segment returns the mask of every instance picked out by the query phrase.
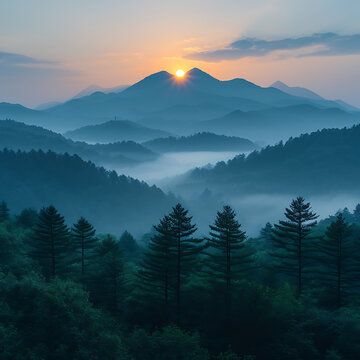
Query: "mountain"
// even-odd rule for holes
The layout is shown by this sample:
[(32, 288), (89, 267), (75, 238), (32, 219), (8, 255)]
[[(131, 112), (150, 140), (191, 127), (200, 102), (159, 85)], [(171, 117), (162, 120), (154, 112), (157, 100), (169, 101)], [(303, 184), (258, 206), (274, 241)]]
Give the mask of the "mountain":
[(254, 140), (261, 141), (274, 142), (282, 140), (308, 132), (315, 131), (323, 128), (351, 126), (360, 123), (360, 113), (349, 113), (337, 108), (328, 108), (326, 109), (307, 104), (298, 105), (268, 109), (260, 111), (245, 112), (238, 110), (230, 113), (223, 117), (201, 122), (197, 128), (200, 131), (210, 131), (219, 134), (241, 136)]
[(50, 108), (61, 104), (61, 102), (56, 101), (53, 101), (49, 102), (41, 104), (34, 108), (34, 110), (45, 110)]
[(150, 140), (155, 138), (169, 136), (168, 132), (150, 128), (143, 126), (134, 122), (123, 120), (113, 120), (97, 125), (86, 126), (72, 131), (66, 132), (65, 136), (74, 140), (79, 140), (89, 142), (95, 142), (104, 143), (128, 140), (139, 142)]
[[(291, 87), (280, 81), (277, 81), (271, 85), (271, 87), (276, 88), (284, 92), (294, 96), (306, 98), (319, 101), (319, 104), (321, 104), (329, 101), (312, 91), (306, 88), (300, 87)], [(334, 102), (341, 106), (344, 110), (353, 111), (360, 111), (360, 109), (348, 104), (345, 102), (341, 100), (334, 100)]]
[(305, 88), (299, 87), (291, 87), (280, 81), (277, 81), (271, 85), (271, 87), (276, 88), (282, 91), (295, 96), (307, 98), (317, 100), (323, 100), (325, 99), (314, 92)]
[(259, 151), (252, 152), (249, 156), (240, 155), (226, 163), (220, 162), (213, 168), (196, 169), (180, 180), (177, 190), (192, 189), (197, 188), (202, 189), (207, 188), (213, 191), (234, 196), (242, 194), (255, 194), (259, 196), (263, 194), (300, 194), (305, 196), (326, 194), (330, 197), (335, 194), (349, 193), (356, 197), (360, 195), (358, 180), (360, 176), (360, 125), (351, 128), (337, 129), (326, 129), (301, 136), (273, 146), (269, 146)]
[[(0, 118), (9, 118), (29, 124), (36, 124), (59, 132), (70, 131), (84, 126), (101, 124), (116, 117), (137, 122), (143, 125), (182, 135), (190, 135), (196, 131), (213, 131), (209, 129), (198, 127), (199, 122), (211, 119), (220, 118), (234, 111), (247, 112), (259, 112), (284, 107), (304, 105), (309, 105), (324, 109), (333, 108), (348, 111), (348, 107), (339, 102), (333, 101), (295, 96), (273, 87), (262, 87), (242, 79), (223, 81), (217, 79), (199, 69), (195, 68), (186, 73), (183, 78), (179, 78), (165, 71), (158, 72), (149, 76), (120, 92), (103, 93), (98, 91), (86, 96), (71, 100), (43, 111), (36, 111), (29, 114), (25, 108), (20, 111), (5, 110), (0, 105)], [(316, 123), (315, 117), (311, 122)]]
[(209, 133), (199, 133), (186, 137), (171, 137), (156, 139), (143, 143), (145, 147), (156, 152), (173, 152), (196, 151), (251, 151), (256, 149), (257, 147), (254, 143), (249, 140), (237, 137), (231, 137)]
[(52, 204), (64, 215), (70, 225), (81, 216), (85, 217), (95, 225), (99, 232), (111, 232), (119, 235), (126, 229), (137, 234), (148, 231), (153, 223), (172, 207), (175, 201), (172, 197), (166, 195), (159, 189), (154, 186), (149, 186), (143, 182), (124, 176), (118, 176), (114, 171), (110, 172), (96, 166), (92, 163), (83, 161), (79, 156), (66, 154), (60, 155), (53, 152), (32, 151), (28, 152), (16, 152), (5, 150), (0, 152), (0, 199), (6, 200), (13, 211), (17, 212), (26, 207), (40, 208)]
[[(90, 86), (82, 90), (70, 99), (77, 99), (86, 96), (90, 95), (96, 92), (108, 93), (113, 92), (118, 92), (122, 91), (128, 87), (130, 86), (128, 85), (122, 85), (110, 88), (106, 88), (96, 85), (90, 85)], [(42, 104), (41, 104), (34, 108), (34, 110), (46, 110), (52, 107), (54, 107), (63, 104), (63, 102), (56, 101), (53, 101)]]
[(115, 93), (120, 92), (130, 86), (128, 85), (122, 85), (110, 88), (105, 88), (98, 85), (93, 84), (84, 89), (71, 98), (73, 99), (77, 99), (86, 96), (90, 95), (96, 92), (101, 92), (106, 94), (109, 93), (113, 92)]
[(155, 160), (157, 155), (139, 144), (132, 142), (120, 142), (104, 145), (98, 144), (92, 145), (82, 142), (77, 142), (70, 140), (59, 134), (36, 126), (31, 126), (10, 120), (0, 121), (0, 149), (6, 148), (16, 150), (22, 150), (27, 151), (40, 149), (44, 151), (50, 150), (59, 153), (63, 153), (76, 154), (86, 159), (105, 166), (112, 166), (133, 165), (139, 162)]

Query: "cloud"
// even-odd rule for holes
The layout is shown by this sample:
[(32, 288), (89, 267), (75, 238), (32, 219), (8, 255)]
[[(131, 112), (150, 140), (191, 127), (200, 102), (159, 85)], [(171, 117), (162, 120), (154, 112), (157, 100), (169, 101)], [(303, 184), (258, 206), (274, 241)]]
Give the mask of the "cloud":
[(25, 77), (31, 76), (38, 77), (60, 76), (69, 75), (73, 75), (77, 73), (77, 71), (70, 69), (64, 68), (61, 63), (57, 62), (58, 61), (43, 60), (16, 53), (12, 53), (0, 51), (0, 75), (2, 76), (19, 78), (23, 76)]
[(45, 61), (19, 54), (13, 53), (4, 52), (0, 51), (0, 66), (22, 66), (33, 65), (42, 64), (51, 65), (56, 64), (56, 62), (50, 61)]
[(263, 57), (275, 51), (281, 51), (304, 50), (296, 53), (295, 57), (324, 56), (334, 56), (341, 55), (360, 54), (360, 34), (346, 35), (340, 35), (333, 33), (318, 33), (308, 36), (293, 38), (288, 38), (277, 40), (265, 40), (254, 38), (243, 38), (233, 42), (225, 47), (220, 49), (193, 52), (185, 56), (185, 58), (210, 62), (219, 62), (225, 60), (234, 60), (246, 57)]

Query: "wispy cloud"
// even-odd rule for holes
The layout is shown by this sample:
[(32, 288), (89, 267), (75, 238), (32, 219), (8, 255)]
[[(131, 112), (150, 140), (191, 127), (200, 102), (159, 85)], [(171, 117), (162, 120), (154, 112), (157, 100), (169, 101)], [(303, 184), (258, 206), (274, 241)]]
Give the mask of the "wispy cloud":
[(324, 56), (332, 56), (341, 55), (360, 54), (360, 34), (346, 35), (341, 35), (333, 33), (318, 33), (308, 36), (293, 38), (288, 38), (277, 40), (266, 40), (254, 38), (243, 38), (233, 42), (223, 48), (213, 50), (197, 51), (191, 52), (184, 56), (185, 58), (210, 62), (219, 62), (225, 60), (234, 60), (246, 57), (263, 57), (275, 51), (290, 51), (303, 49), (305, 51), (299, 53), (297, 50), (295, 57)]
[(42, 60), (34, 58), (19, 54), (13, 53), (4, 52), (0, 51), (0, 66), (23, 66), (40, 64), (45, 65), (53, 65), (57, 63), (53, 61)]
[(60, 62), (56, 61), (39, 59), (16, 53), (12, 53), (0, 51), (0, 75), (9, 77), (34, 76), (39, 77), (56, 76), (73, 75), (79, 72), (78, 71), (64, 67)]

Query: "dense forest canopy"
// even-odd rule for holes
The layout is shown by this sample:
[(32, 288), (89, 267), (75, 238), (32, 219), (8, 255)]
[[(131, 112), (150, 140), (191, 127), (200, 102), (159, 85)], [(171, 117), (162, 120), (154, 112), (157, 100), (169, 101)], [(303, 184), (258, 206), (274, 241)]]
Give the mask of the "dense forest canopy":
[[(2, 359), (63, 360), (67, 359), (186, 360), (239, 360), (243, 359), (278, 360), (327, 360), (338, 359), (357, 360), (359, 354), (360, 256), (360, 205), (352, 212), (346, 209), (317, 223), (315, 212), (304, 198), (297, 197), (285, 211), (285, 219), (274, 225), (268, 223), (257, 237), (249, 238), (232, 208), (226, 205), (215, 214), (207, 236), (197, 235), (197, 226), (188, 210), (177, 204), (156, 224), (146, 241), (139, 242), (126, 230), (121, 237), (101, 234), (79, 211), (73, 224), (53, 206), (43, 207), (39, 212), (29, 208), (15, 213), (3, 200), (0, 204), (0, 305), (0, 346)], [(292, 240), (306, 238), (302, 250)], [(344, 247), (344, 253), (336, 253), (339, 241)], [(290, 230), (292, 237), (281, 236)]]
[[(119, 177), (115, 172), (96, 167), (93, 163), (82, 160), (79, 156), (66, 154), (60, 155), (53, 152), (33, 151), (27, 153), (4, 150), (0, 152), (0, 196), (8, 201), (11, 207), (18, 210), (27, 207), (34, 207), (38, 209), (45, 204), (54, 204), (70, 219), (75, 219), (78, 209), (82, 209), (82, 214), (92, 220), (98, 228), (117, 233), (126, 229), (139, 232), (148, 230), (152, 222), (162, 215), (167, 207), (174, 202), (173, 197), (166, 195), (158, 188), (123, 175)], [(137, 221), (140, 216), (141, 222)]]
[(45, 152), (49, 150), (59, 153), (77, 154), (86, 160), (90, 160), (98, 164), (115, 167), (121, 165), (133, 165), (140, 162), (153, 160), (157, 158), (157, 154), (132, 141), (115, 142), (110, 144), (89, 144), (85, 142), (73, 141), (59, 134), (41, 127), (28, 125), (10, 120), (0, 120), (0, 139), (1, 149), (8, 148), (8, 149), (28, 151), (41, 149)]
[(250, 140), (233, 136), (228, 136), (218, 135), (207, 132), (202, 132), (189, 136), (160, 138), (148, 141), (142, 144), (146, 147), (156, 152), (169, 152), (196, 151), (252, 151), (258, 147)]
[(351, 128), (335, 129), (326, 129), (309, 134), (305, 134), (296, 138), (291, 138), (285, 143), (281, 142), (276, 145), (266, 147), (258, 151), (253, 152), (247, 156), (240, 155), (227, 162), (220, 162), (213, 168), (200, 168), (193, 171), (180, 181), (179, 189), (194, 186), (195, 188), (205, 186), (225, 192), (234, 194), (255, 193), (278, 193), (283, 194), (300, 192), (307, 194), (355, 193), (359, 193), (358, 183), (360, 164), (360, 125)]

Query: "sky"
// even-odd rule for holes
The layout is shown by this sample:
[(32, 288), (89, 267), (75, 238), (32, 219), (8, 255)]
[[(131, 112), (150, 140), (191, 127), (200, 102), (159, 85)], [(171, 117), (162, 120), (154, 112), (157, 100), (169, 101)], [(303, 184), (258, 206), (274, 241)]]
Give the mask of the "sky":
[(183, 0), (179, 2), (168, 0), (50, 0), (12, 0), (0, 2), (0, 102), (20, 103), (30, 107), (51, 101), (64, 101), (91, 84), (108, 87), (134, 83), (152, 73), (164, 70), (174, 73), (178, 69), (188, 70), (197, 67), (222, 80), (240, 77), (262, 86), (268, 86), (279, 79), (289, 85), (306, 87), (329, 99), (342, 99), (354, 105), (360, 106), (360, 25), (358, 18), (360, 12), (360, 0), (206, 0)]

